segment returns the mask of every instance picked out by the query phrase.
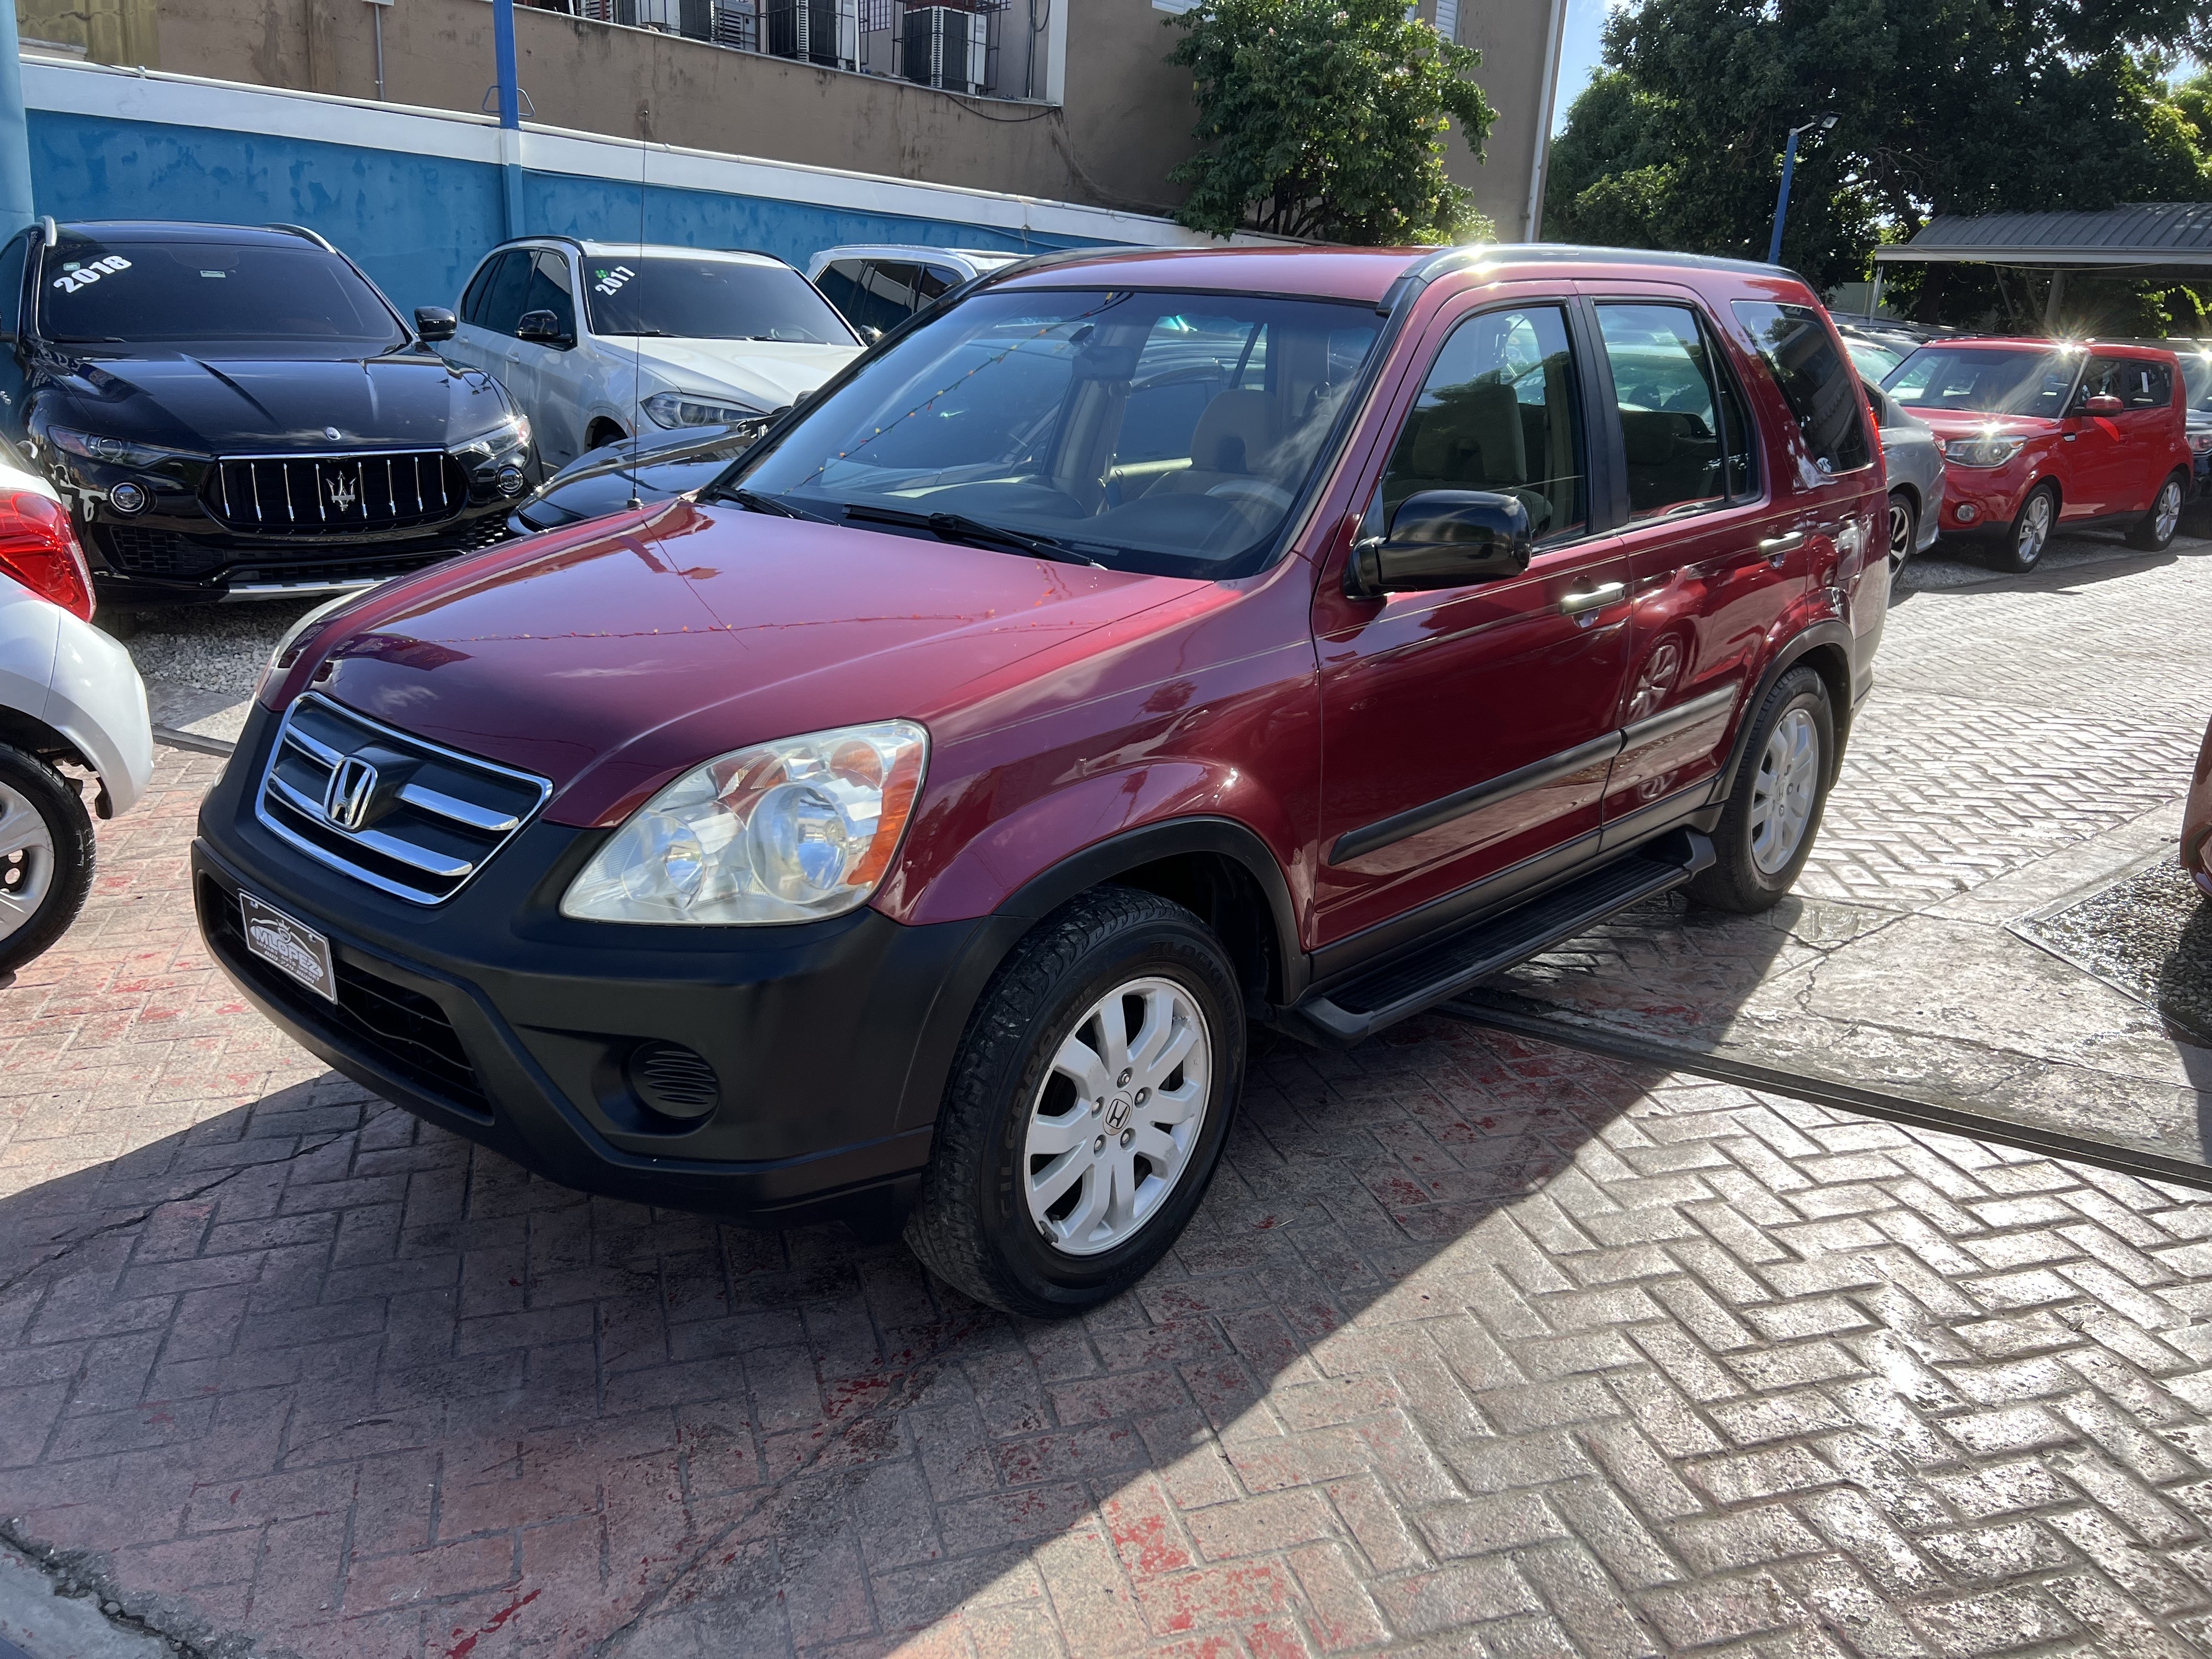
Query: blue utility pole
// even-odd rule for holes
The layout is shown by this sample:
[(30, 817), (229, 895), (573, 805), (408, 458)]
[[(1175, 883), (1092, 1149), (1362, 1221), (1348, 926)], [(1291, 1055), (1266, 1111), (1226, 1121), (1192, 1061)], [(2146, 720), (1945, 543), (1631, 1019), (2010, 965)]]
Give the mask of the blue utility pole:
[(506, 234), (511, 238), (525, 232), (520, 140), (520, 100), (515, 32), (514, 0), (494, 0), (496, 75)]
[(35, 221), (28, 149), (26, 107), (21, 88), (17, 21), (13, 3), (0, 4), (0, 240), (10, 237)]
[(1834, 113), (1826, 113), (1788, 131), (1782, 174), (1774, 215), (1767, 263), (1778, 265), (1780, 262), (1785, 220), (1801, 135), (1817, 127), (1823, 133), (1833, 128), (1838, 118)]

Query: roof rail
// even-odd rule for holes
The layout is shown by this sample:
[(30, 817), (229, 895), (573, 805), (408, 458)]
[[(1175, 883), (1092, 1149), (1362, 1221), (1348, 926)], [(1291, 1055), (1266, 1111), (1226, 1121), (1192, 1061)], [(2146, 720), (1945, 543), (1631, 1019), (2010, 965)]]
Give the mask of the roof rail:
[(1378, 313), (1387, 315), (1414, 296), (1437, 278), (1467, 268), (1495, 253), (1494, 244), (1471, 244), (1437, 250), (1412, 264), (1395, 280), (1376, 307)]
[(264, 227), (269, 229), (294, 234), (309, 241), (326, 252), (337, 252), (337, 249), (329, 240), (311, 228), (290, 223), (271, 222)]

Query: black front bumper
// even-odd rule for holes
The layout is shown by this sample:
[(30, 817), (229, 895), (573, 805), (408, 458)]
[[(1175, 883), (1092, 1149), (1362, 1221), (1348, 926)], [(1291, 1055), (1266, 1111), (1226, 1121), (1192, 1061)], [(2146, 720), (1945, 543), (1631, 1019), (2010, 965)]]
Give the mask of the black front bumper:
[(210, 520), (168, 518), (126, 522), (104, 517), (82, 526), (82, 539), (100, 595), (115, 603), (174, 604), (222, 600), (234, 593), (379, 581), (482, 550), (509, 537), (507, 501), (475, 504), (429, 532), (410, 531), (380, 538), (331, 538), (250, 537), (232, 534)]
[[(521, 831), (451, 901), (425, 908), (376, 891), (277, 841), (253, 816), (253, 801), (276, 720), (258, 708), (225, 776), (204, 802), (192, 871), (201, 929), (210, 953), (260, 1010), (311, 1052), (391, 1102), (568, 1187), (738, 1220), (778, 1223), (839, 1214), (879, 1224), (896, 1216), (925, 1164), (947, 1072), (975, 999), (1018, 922), (996, 919), (907, 927), (867, 908), (825, 922), (754, 928), (647, 927), (574, 921), (558, 915), (559, 896), (605, 835), (538, 821)], [(245, 891), (330, 937), (338, 980), (334, 1002), (247, 952), (239, 917)], [(719, 1085), (719, 1104), (696, 1124), (660, 1117), (633, 1088), (631, 1056), (647, 1042), (678, 1042), (706, 1059)]]

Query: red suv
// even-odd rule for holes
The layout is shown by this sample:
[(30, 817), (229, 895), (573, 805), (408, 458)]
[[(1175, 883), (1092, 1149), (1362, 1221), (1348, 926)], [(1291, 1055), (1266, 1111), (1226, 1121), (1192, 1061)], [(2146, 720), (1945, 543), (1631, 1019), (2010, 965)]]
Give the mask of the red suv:
[(1882, 388), (1936, 430), (1946, 458), (1946, 494), (1940, 525), (1943, 532), (1988, 538), (1999, 567), (2023, 573), (2035, 565), (2059, 524), (2127, 526), (2133, 545), (2160, 551), (2172, 540), (2192, 480), (2192, 455), (2186, 432), (2186, 404), (2178, 359), (2170, 351), (2143, 346), (2008, 338), (1943, 339), (1918, 349), (1888, 374)]
[(276, 654), (234, 761), (203, 808), (195, 883), (208, 946), (258, 1005), (320, 1057), (414, 1112), (567, 1185), (754, 1221), (836, 1215), (905, 1235), (928, 1265), (975, 1297), (1037, 1315), (1077, 1310), (1127, 1286), (1167, 1249), (1199, 1202), (1232, 1122), (1251, 1020), (1321, 1044), (1355, 1042), (1646, 896), (1678, 887), (1740, 912), (1772, 905), (1804, 864), (1887, 603), (1884, 477), (1856, 377), (1814, 295), (1775, 268), (1585, 249), (1245, 250), (1054, 255), (988, 275), (884, 338), (698, 495), (548, 533), (377, 590), (313, 621)]

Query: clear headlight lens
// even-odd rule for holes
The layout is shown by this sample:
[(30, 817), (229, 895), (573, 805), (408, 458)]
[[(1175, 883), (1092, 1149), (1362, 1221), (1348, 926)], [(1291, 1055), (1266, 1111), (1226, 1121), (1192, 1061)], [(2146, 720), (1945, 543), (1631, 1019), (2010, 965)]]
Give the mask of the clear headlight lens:
[(46, 434), (49, 441), (64, 452), (108, 465), (138, 467), (153, 467), (170, 459), (205, 459), (204, 456), (145, 445), (125, 440), (50, 426)]
[(919, 792), (927, 758), (927, 734), (921, 726), (903, 720), (842, 728), (749, 747), (718, 757), (679, 777), (635, 813), (579, 873), (561, 901), (562, 914), (577, 919), (665, 924), (738, 925), (801, 921), (840, 915), (864, 902), (886, 873)]
[(1945, 440), (1942, 449), (1947, 459), (1971, 467), (1997, 467), (2008, 463), (2020, 453), (2026, 441), (2023, 437), (1984, 433), (1972, 436)]
[(742, 403), (704, 394), (664, 392), (645, 398), (641, 405), (646, 414), (661, 427), (671, 428), (685, 427), (742, 423), (760, 418), (764, 411)]
[(2212, 453), (2212, 428), (2189, 432), (2188, 441), (2192, 453), (2201, 454)]
[(482, 460), (512, 453), (528, 445), (532, 429), (526, 416), (514, 410), (489, 430), (453, 446), (452, 453), (465, 459)]

